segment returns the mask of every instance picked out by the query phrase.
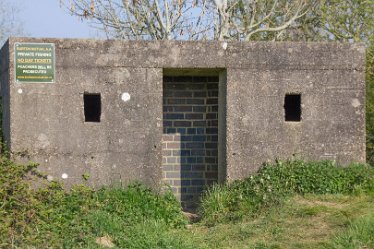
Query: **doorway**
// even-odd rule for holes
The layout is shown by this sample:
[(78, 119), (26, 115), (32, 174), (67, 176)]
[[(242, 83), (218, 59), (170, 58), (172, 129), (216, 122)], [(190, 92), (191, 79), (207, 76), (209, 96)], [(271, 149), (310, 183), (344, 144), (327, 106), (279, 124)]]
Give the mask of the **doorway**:
[(194, 209), (199, 201), (202, 193), (206, 187), (218, 181), (219, 161), (218, 157), (219, 151), (218, 145), (219, 117), (219, 76), (217, 72), (215, 75), (196, 75), (192, 74), (188, 75), (165, 75), (164, 71), (163, 86), (163, 138), (162, 161), (164, 180), (171, 188), (176, 196), (181, 202), (183, 209)]

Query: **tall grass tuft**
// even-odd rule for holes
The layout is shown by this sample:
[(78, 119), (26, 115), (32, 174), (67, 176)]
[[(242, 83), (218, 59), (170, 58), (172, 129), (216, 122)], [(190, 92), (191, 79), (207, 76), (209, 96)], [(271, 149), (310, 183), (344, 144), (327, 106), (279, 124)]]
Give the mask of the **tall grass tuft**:
[(374, 216), (373, 215), (369, 216), (365, 216), (353, 221), (349, 226), (347, 230), (339, 234), (335, 237), (330, 245), (325, 248), (330, 249), (338, 249), (342, 248), (346, 249), (367, 248), (374, 248)]

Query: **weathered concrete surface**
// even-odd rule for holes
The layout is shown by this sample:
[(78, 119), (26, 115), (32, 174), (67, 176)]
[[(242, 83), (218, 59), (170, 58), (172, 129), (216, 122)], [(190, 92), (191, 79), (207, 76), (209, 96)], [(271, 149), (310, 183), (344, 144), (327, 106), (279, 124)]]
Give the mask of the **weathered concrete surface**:
[[(259, 42), (251, 43), (229, 42), (226, 49), (222, 42), (137, 42), (53, 39), (10, 38), (9, 45), (4, 46), (1, 53), (1, 89), (5, 110), (3, 114), (3, 127), (8, 144), (13, 152), (26, 151), (32, 160), (37, 161), (46, 172), (57, 179), (64, 173), (68, 174), (67, 184), (80, 181), (82, 174), (90, 173), (90, 181), (94, 186), (122, 183), (138, 180), (152, 186), (158, 186), (162, 178), (161, 160), (162, 132), (162, 91), (163, 69), (200, 69), (217, 69), (221, 72), (220, 83), (220, 95), (223, 91), (226, 96), (220, 96), (219, 113), (226, 114), (226, 119), (220, 118), (219, 161), (225, 165), (220, 166), (219, 178), (232, 180), (244, 177), (256, 170), (264, 161), (290, 157), (294, 155), (308, 159), (334, 159), (344, 164), (354, 161), (365, 162), (365, 121), (364, 46), (359, 44), (314, 43), (269, 43)], [(14, 42), (54, 43), (56, 47), (56, 84), (19, 84), (14, 81)], [(100, 123), (84, 123), (83, 96), (85, 92), (102, 94), (102, 114)], [(284, 97), (286, 93), (300, 93), (302, 100), (302, 121), (297, 123), (284, 121)], [(127, 102), (121, 101), (121, 94), (127, 91), (132, 98)]]
[[(293, 157), (311, 159), (325, 159), (336, 160), (340, 163), (344, 164), (354, 161), (365, 162), (365, 139), (364, 82), (362, 72), (354, 70), (276, 70), (272, 71), (258, 70), (244, 71), (236, 69), (228, 69), (227, 100), (227, 144), (228, 176), (234, 180), (255, 171), (259, 163), (265, 160), (284, 159)], [(302, 100), (302, 122), (284, 122), (284, 96), (288, 93), (300, 93)]]

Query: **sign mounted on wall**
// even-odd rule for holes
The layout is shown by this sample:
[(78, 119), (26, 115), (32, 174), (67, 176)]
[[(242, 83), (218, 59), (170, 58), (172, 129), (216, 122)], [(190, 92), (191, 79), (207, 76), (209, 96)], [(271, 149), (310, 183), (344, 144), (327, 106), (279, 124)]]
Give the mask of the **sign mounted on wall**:
[(53, 43), (15, 43), (14, 54), (15, 52), (15, 79), (17, 83), (55, 83), (55, 47)]

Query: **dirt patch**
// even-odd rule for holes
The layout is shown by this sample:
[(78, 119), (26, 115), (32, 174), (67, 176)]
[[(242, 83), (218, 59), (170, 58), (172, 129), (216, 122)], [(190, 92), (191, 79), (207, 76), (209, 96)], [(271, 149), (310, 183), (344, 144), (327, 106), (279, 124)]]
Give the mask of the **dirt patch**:
[(295, 198), (295, 200), (298, 204), (310, 206), (322, 206), (330, 208), (341, 209), (345, 208), (349, 206), (349, 203), (333, 202), (329, 201), (311, 200), (306, 199), (301, 197), (297, 198)]
[(101, 246), (105, 247), (112, 248), (115, 246), (110, 237), (108, 236), (102, 236), (104, 237), (100, 237), (96, 238), (96, 243)]

